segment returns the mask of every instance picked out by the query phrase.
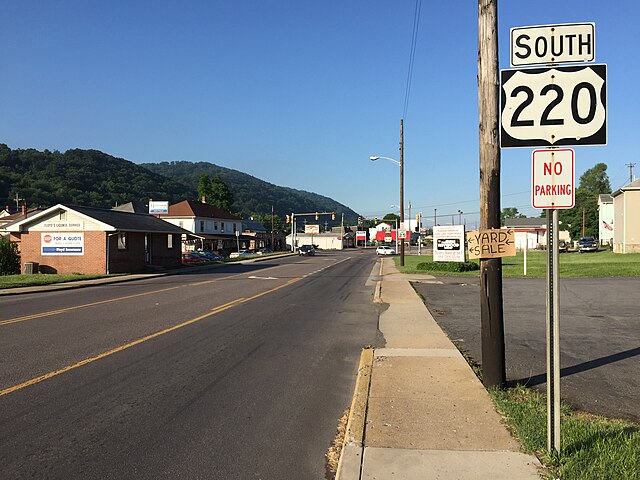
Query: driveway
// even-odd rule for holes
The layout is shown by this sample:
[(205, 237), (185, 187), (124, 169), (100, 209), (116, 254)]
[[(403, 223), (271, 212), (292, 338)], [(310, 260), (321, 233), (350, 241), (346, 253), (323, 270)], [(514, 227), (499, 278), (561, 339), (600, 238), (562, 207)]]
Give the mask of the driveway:
[[(640, 277), (621, 278), (564, 278), (560, 280), (559, 302), (560, 306), (561, 393), (562, 400), (581, 410), (612, 417), (640, 421), (640, 318), (638, 306), (638, 293), (640, 289)], [(522, 383), (542, 389), (546, 388), (546, 342), (545, 325), (546, 279), (504, 278), (503, 286), (507, 380)], [(456, 343), (468, 352), (475, 361), (481, 364), (481, 339), (478, 278), (441, 276), (437, 278), (442, 284), (424, 283), (413, 283), (415, 289), (423, 298), (434, 318)]]

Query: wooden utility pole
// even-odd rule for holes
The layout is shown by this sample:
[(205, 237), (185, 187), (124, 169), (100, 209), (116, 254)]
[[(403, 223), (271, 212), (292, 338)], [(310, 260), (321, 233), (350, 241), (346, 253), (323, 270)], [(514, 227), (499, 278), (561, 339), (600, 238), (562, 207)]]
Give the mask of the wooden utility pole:
[[(480, 229), (500, 228), (500, 172), (499, 117), (498, 46), (497, 0), (478, 0), (478, 81), (480, 180)], [(481, 299), (481, 328), (483, 381), (486, 387), (504, 385), (506, 379), (503, 314), (502, 271), (501, 258), (480, 260)]]
[(581, 231), (582, 235), (580, 236), (584, 237), (585, 235), (585, 209), (583, 206), (582, 211), (582, 226)]
[(630, 174), (629, 179), (629, 183), (633, 182), (634, 181), (633, 172), (633, 168), (634, 168), (636, 164), (631, 162), (628, 164), (624, 164), (629, 167)]
[[(404, 228), (404, 152), (403, 129), (403, 119), (400, 119), (400, 144), (399, 148), (400, 154), (399, 158), (400, 178), (400, 228)], [(398, 232), (396, 229), (396, 242), (401, 241), (400, 254), (400, 263), (404, 268), (405, 262), (405, 239), (398, 239)]]

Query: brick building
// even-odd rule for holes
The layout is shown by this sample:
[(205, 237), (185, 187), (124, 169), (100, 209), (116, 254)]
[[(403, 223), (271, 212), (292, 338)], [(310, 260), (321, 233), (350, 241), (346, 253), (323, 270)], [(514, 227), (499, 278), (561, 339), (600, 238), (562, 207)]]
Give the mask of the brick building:
[(59, 204), (34, 215), (6, 226), (11, 240), (18, 243), (23, 269), (25, 263), (37, 263), (41, 273), (125, 273), (140, 272), (159, 267), (168, 268), (181, 266), (181, 237), (190, 232), (150, 215), (86, 207)]

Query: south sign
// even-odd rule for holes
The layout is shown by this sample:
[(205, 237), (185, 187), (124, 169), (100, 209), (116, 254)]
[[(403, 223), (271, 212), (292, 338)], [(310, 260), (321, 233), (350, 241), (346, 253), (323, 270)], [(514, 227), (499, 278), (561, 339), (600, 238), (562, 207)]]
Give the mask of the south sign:
[(511, 29), (511, 65), (515, 67), (520, 66), (582, 62), (593, 62), (595, 58), (595, 23), (575, 23), (573, 24), (547, 25), (543, 26), (517, 27)]

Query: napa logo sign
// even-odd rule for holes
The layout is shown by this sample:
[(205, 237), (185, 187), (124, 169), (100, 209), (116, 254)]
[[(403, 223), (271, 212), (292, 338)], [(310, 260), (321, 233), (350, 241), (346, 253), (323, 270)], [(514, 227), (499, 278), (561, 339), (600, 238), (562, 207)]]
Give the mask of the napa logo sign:
[(43, 232), (41, 235), (41, 255), (84, 255), (84, 233), (80, 232)]

